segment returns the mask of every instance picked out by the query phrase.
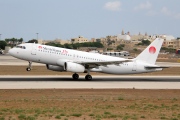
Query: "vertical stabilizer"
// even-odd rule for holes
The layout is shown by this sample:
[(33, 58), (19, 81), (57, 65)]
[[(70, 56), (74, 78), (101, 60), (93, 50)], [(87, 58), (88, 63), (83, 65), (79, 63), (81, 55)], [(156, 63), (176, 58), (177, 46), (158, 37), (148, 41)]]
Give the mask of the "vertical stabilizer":
[(144, 61), (151, 64), (155, 64), (157, 58), (163, 42), (164, 40), (165, 39), (157, 38), (147, 47), (147, 48), (138, 55), (135, 59), (138, 60)]

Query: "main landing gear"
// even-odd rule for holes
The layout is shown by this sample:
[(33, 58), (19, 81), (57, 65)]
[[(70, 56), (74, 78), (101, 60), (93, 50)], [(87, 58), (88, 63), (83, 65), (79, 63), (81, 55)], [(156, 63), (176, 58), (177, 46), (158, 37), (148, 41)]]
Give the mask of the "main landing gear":
[(92, 76), (88, 74), (85, 76), (85, 79), (89, 81), (92, 80)]
[(92, 76), (90, 75), (90, 71), (91, 70), (87, 69), (88, 74), (85, 76), (85, 79), (89, 81), (92, 80)]
[(74, 80), (75, 80), (79, 79), (79, 75), (76, 73), (75, 72), (72, 76)]
[(31, 71), (32, 67), (32, 62), (30, 61), (29, 60), (29, 64), (27, 68), (26, 69), (27, 71)]
[[(89, 70), (88, 69), (88, 74), (85, 76), (85, 80), (89, 80), (88, 81), (92, 80), (92, 76), (89, 74)], [(72, 77), (74, 80), (78, 80), (79, 79), (79, 75), (76, 73), (75, 72), (72, 76)]]

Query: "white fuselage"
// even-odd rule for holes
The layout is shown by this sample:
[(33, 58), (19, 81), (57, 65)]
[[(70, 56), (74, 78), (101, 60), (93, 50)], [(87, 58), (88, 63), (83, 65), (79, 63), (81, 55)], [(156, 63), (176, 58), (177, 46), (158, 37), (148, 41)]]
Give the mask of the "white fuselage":
[[(57, 61), (59, 60), (63, 60), (76, 63), (83, 61), (83, 62), (87, 62), (114, 61), (122, 60), (125, 58), (115, 57), (110, 56), (94, 53), (84, 52), (80, 51), (62, 48), (49, 46), (45, 45), (33, 44), (24, 44), (26, 48), (24, 49), (17, 48), (13, 48), (13, 50), (10, 50), (10, 54), (15, 57), (21, 59), (29, 61), (35, 62), (52, 65), (58, 66)], [(143, 61), (133, 59), (132, 62), (125, 62), (118, 64), (113, 64), (102, 66), (100, 66), (96, 68), (91, 69), (91, 71), (95, 71), (112, 74), (131, 74), (148, 72), (157, 71), (163, 69), (150, 69), (152, 70), (145, 69), (145, 66), (148, 66), (149, 64)]]

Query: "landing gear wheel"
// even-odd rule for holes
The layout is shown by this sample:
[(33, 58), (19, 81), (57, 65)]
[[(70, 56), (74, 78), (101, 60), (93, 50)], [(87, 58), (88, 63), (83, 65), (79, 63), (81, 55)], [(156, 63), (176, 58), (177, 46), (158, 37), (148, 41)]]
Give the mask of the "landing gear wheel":
[(75, 74), (72, 75), (73, 79), (75, 80), (79, 79), (79, 75), (75, 73)]
[(87, 80), (92, 80), (92, 76), (90, 75), (86, 75), (85, 78)]
[(31, 68), (27, 67), (29, 68), (26, 68), (27, 71), (31, 71)]

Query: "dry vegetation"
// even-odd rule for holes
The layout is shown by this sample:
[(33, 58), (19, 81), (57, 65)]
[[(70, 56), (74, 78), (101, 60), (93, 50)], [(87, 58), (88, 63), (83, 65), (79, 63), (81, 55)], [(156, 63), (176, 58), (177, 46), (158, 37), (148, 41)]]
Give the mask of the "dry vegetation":
[(37, 119), (42, 120), (54, 119), (71, 120), (110, 120), (145, 120), (143, 119), (155, 120), (159, 119), (166, 120), (176, 120), (180, 119), (180, 90), (147, 90), (125, 89), (57, 89), (43, 90), (0, 90), (0, 120), (6, 119), (15, 120), (15, 119), (26, 120), (33, 120)]

